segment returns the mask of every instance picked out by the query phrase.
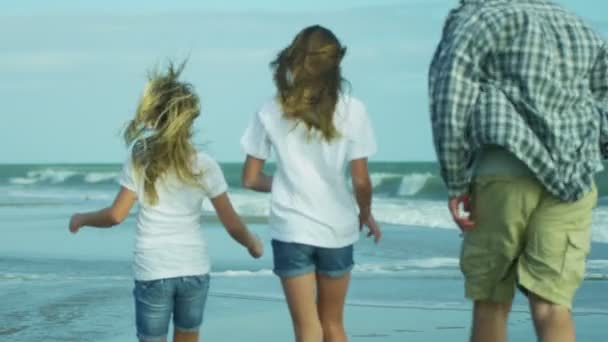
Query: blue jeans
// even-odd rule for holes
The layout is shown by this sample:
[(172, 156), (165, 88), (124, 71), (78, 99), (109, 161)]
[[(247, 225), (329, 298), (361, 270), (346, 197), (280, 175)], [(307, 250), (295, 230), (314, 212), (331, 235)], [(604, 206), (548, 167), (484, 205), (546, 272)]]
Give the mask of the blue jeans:
[(208, 274), (199, 276), (192, 276), (144, 281), (136, 281), (134, 290), (137, 334), (140, 341), (151, 342), (157, 342), (165, 339), (168, 333), (170, 320), (173, 315), (174, 330), (185, 332), (197, 332), (202, 324), (204, 308), (206, 302), (209, 286), (210, 278)]
[(339, 248), (324, 248), (303, 244), (272, 240), (273, 255), (274, 263), (274, 273), (281, 278), (298, 276), (314, 272), (332, 278), (340, 278), (350, 272), (354, 266), (353, 253), (353, 245)]

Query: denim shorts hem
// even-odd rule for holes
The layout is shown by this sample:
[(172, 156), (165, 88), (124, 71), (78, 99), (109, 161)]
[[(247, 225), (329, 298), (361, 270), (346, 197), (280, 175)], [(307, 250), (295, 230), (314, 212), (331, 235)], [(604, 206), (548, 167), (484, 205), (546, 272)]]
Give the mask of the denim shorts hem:
[(196, 327), (190, 328), (182, 328), (178, 326), (174, 325), (174, 330), (177, 331), (187, 333), (194, 333), (199, 331), (202, 325), (202, 324)]
[(341, 270), (330, 270), (332, 271), (317, 270), (317, 273), (324, 276), (331, 278), (341, 278), (350, 273), (354, 267), (354, 264), (353, 264)]
[(297, 269), (281, 270), (275, 269), (273, 270), (274, 274), (281, 278), (287, 278), (299, 276), (315, 272), (315, 268), (314, 264), (309, 266)]
[(162, 336), (156, 336), (156, 337), (141, 335), (142, 334), (137, 334), (137, 335), (139, 342), (160, 342), (165, 341), (167, 336), (166, 335)]

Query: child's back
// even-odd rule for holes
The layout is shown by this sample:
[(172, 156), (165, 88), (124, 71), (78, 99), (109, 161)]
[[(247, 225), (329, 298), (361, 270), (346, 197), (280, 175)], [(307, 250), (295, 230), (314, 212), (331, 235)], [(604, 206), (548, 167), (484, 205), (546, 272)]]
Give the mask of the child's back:
[(200, 228), (203, 201), (207, 198), (213, 198), (225, 192), (228, 188), (220, 168), (214, 160), (204, 153), (199, 153), (192, 164), (197, 173), (201, 173), (201, 186), (197, 186), (181, 181), (173, 172), (169, 172), (155, 182), (158, 199), (154, 205), (145, 200), (144, 182), (142, 177), (138, 177), (133, 173), (132, 158), (126, 162), (121, 176), (119, 180), (121, 185), (137, 194), (139, 206), (134, 262), (135, 280), (149, 280), (209, 273), (210, 265), (207, 250), (207, 243)]
[[(277, 159), (277, 171), (274, 177), (270, 228), (274, 239), (310, 244), (322, 247), (340, 247), (351, 244), (357, 240), (359, 223), (356, 206), (349, 189), (345, 175), (350, 162), (374, 154), (376, 147), (373, 133), (364, 105), (357, 99), (343, 94), (337, 101), (333, 118), (333, 123), (340, 135), (330, 142), (318, 137), (305, 126), (285, 117), (279, 101), (272, 100), (261, 108), (242, 140), (243, 148), (250, 155), (263, 159), (269, 158), (271, 145), (275, 152)], [(260, 140), (259, 134), (268, 135), (264, 139)], [(256, 141), (265, 141), (261, 144)]]

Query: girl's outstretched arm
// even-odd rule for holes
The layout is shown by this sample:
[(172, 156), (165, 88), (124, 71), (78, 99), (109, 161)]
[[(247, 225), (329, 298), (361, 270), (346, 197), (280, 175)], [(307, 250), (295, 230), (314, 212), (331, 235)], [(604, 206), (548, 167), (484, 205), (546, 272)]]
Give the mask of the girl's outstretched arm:
[(263, 169), (265, 162), (265, 160), (256, 158), (248, 155), (245, 162), (243, 169), (242, 178), (242, 182), (245, 188), (260, 192), (270, 192), (272, 188), (273, 177), (268, 175), (264, 174)]
[(119, 224), (126, 218), (137, 199), (136, 193), (122, 186), (121, 189), (117, 195), (112, 205), (108, 207), (95, 212), (79, 213), (74, 214), (71, 218), (69, 226), (70, 232), (77, 233), (82, 227), (87, 226), (102, 228), (108, 228)]
[(225, 192), (210, 200), (212, 203), (221, 222), (232, 238), (243, 246), (247, 248), (251, 256), (255, 258), (260, 258), (263, 254), (263, 245), (257, 236), (250, 232), (234, 209), (227, 193)]

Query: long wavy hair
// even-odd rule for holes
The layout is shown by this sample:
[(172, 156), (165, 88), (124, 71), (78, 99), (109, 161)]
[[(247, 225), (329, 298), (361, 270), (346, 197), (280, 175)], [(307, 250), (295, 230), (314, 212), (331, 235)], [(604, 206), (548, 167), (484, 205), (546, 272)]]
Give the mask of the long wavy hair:
[(135, 116), (129, 123), (124, 133), (124, 140), (128, 146), (133, 145), (132, 154), (134, 173), (136, 177), (143, 177), (145, 198), (146, 202), (155, 205), (158, 201), (158, 195), (155, 185), (156, 181), (171, 171), (183, 182), (196, 186), (202, 186), (200, 180), (201, 174), (196, 172), (193, 166), (196, 150), (191, 141), (194, 121), (200, 114), (200, 101), (192, 85), (178, 80), (185, 66), (184, 62), (177, 67), (171, 62), (163, 72), (155, 71), (149, 74), (148, 81), (138, 105)]
[(278, 99), (285, 117), (306, 125), (309, 131), (318, 131), (327, 142), (341, 136), (334, 125), (333, 117), (335, 109), (344, 81), (342, 77), (340, 64), (346, 52), (346, 48), (331, 31), (321, 26), (316, 25), (305, 28), (297, 34), (291, 44), (282, 50), (271, 64), (274, 74), (274, 81), (278, 91)]

